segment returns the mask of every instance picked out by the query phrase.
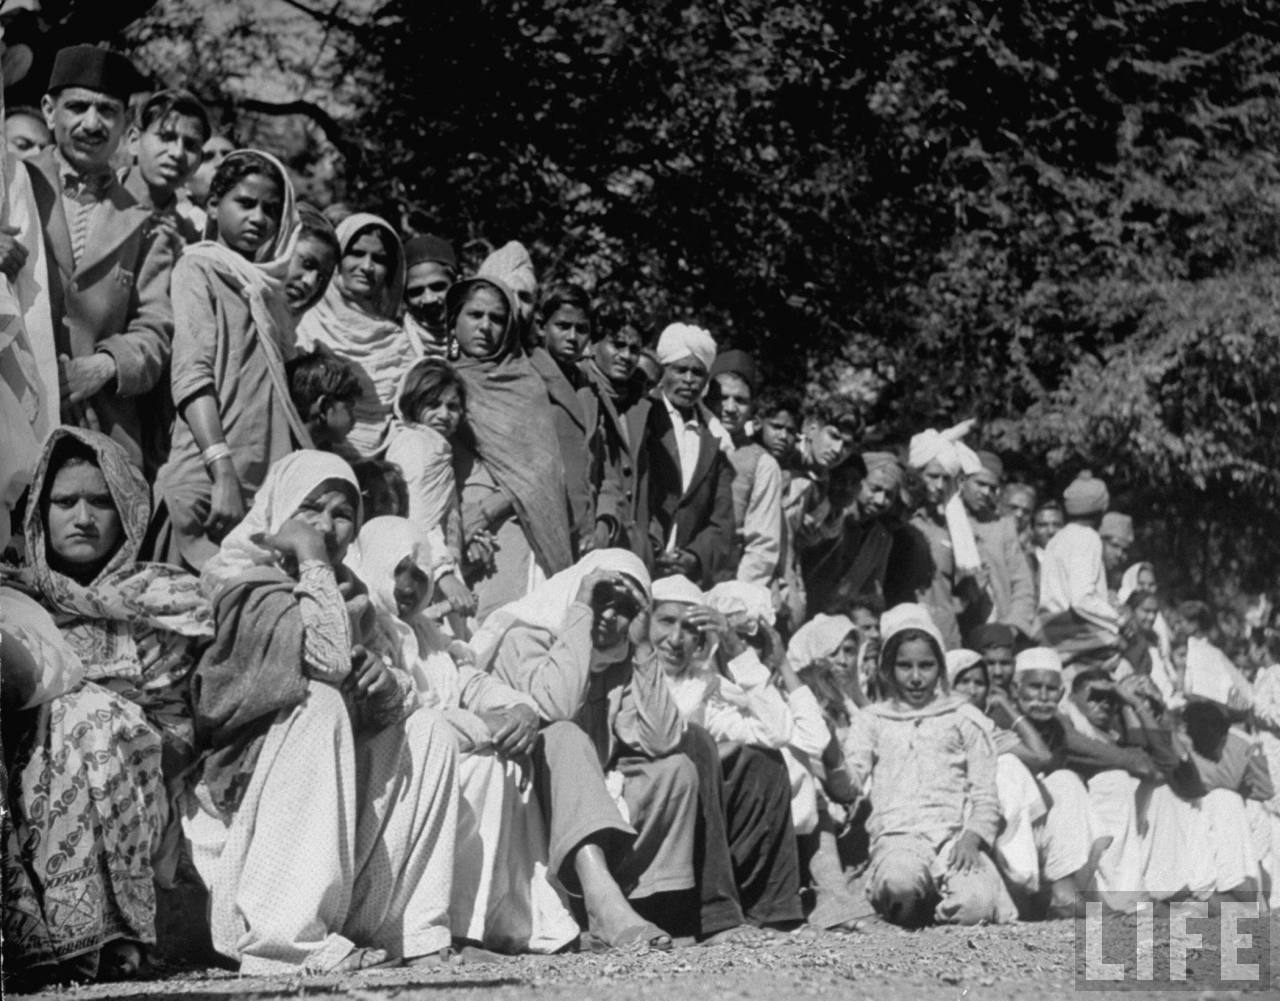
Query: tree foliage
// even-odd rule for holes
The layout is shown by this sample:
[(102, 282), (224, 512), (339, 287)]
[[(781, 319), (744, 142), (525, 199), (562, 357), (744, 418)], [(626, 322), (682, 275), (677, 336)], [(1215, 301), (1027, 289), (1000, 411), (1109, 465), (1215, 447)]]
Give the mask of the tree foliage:
[[(697, 315), (724, 340), (759, 352), (773, 378), (859, 399), (879, 436), (897, 441), (922, 427), (979, 415), (988, 442), (1019, 455), (1029, 474), (1056, 488), (1084, 465), (1110, 477), (1174, 572), (1201, 578), (1206, 561), (1248, 569), (1273, 556), (1278, 455), (1276, 314), (1280, 25), (1272, 3), (1151, 0), (516, 0), (427, 5), (411, 0), (353, 0), (306, 15), (290, 0), (286, 9), (322, 41), (322, 56), (290, 66), (301, 96), (329, 109), (350, 139), (335, 195), (480, 247), (518, 237), (532, 247), (543, 274), (581, 279), (611, 306), (633, 309), (655, 329), (672, 316)], [(206, 87), (244, 90), (248, 67), (279, 56), (282, 39), (259, 31), (252, 12), (202, 66)], [(165, 0), (130, 36), (144, 58), (169, 31), (184, 0)], [(1239, 554), (1230, 549), (1232, 518), (1248, 524)], [(184, 59), (158, 71), (180, 77), (192, 64)], [(1212, 554), (1183, 541), (1214, 539)]]

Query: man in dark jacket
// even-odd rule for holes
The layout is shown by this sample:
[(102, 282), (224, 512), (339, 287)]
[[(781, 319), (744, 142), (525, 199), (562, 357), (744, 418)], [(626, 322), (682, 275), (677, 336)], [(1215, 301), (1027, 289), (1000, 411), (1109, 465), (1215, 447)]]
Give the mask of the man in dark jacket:
[(704, 588), (734, 575), (737, 564), (732, 489), (733, 469), (726, 452), (732, 442), (722, 443), (709, 426), (710, 415), (700, 403), (716, 352), (715, 342), (706, 330), (678, 322), (667, 327), (658, 341), (657, 354), (665, 369), (648, 418), (651, 504), (650, 536), (657, 576), (683, 574)]
[(176, 236), (154, 221), (151, 209), (140, 205), (113, 174), (111, 162), (128, 126), (127, 98), (146, 84), (124, 55), (82, 44), (58, 52), (42, 107), (56, 145), (28, 162), (46, 253), (47, 273), (35, 277), (49, 291), (51, 330), (29, 330), (37, 355), (57, 362), (61, 421), (105, 432), (124, 446), (132, 461), (150, 475), (154, 472), (169, 429), (143, 426), (141, 400), (159, 384), (170, 358), (173, 320), (169, 294), (170, 275), (178, 248)]

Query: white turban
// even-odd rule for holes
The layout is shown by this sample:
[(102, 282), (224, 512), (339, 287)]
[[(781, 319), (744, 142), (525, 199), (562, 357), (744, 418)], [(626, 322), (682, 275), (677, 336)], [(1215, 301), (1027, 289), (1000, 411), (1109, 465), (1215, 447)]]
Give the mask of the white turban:
[(762, 585), (734, 580), (717, 583), (707, 594), (705, 601), (708, 606), (728, 616), (739, 616), (745, 619), (747, 635), (756, 635), (759, 621), (772, 626), (776, 620), (771, 591)]
[(682, 575), (673, 575), (654, 581), (652, 585), (652, 597), (655, 605), (666, 602), (700, 605), (705, 601), (703, 592), (688, 578)]
[(980, 472), (985, 468), (982, 463), (977, 453), (962, 442), (956, 442), (954, 446), (960, 472), (966, 476)]
[(930, 428), (912, 437), (909, 446), (908, 465), (919, 470), (936, 461), (941, 465), (949, 476), (953, 476), (962, 471), (961, 454), (960, 449), (973, 454), (967, 447), (962, 445), (961, 440), (971, 429), (976, 421), (969, 419), (941, 432), (935, 429)]
[(1032, 671), (1046, 671), (1061, 675), (1063, 670), (1060, 656), (1054, 649), (1046, 647), (1035, 647), (1024, 650), (1015, 658), (1014, 675)]
[(709, 372), (717, 353), (717, 347), (714, 339), (708, 331), (700, 327), (683, 323), (673, 323), (666, 327), (660, 336), (656, 350), (659, 362), (665, 366), (688, 357), (692, 356)]
[[(961, 441), (976, 421), (969, 419), (941, 432), (931, 428), (912, 437), (909, 447), (908, 465), (920, 471), (933, 462), (937, 462), (951, 478), (961, 473), (967, 476), (983, 468), (977, 454)], [(944, 514), (957, 567), (961, 576), (971, 576), (977, 573), (982, 561), (977, 548), (975, 536), (958, 492), (951, 497), (944, 507)]]

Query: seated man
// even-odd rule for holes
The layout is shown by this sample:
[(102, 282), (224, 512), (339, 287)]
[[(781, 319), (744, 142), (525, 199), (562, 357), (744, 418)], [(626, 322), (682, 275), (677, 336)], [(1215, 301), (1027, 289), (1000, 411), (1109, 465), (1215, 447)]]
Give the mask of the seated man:
[(135, 465), (152, 474), (168, 442), (157, 421), (144, 428), (138, 402), (160, 383), (170, 356), (173, 322), (168, 289), (178, 241), (171, 231), (152, 224), (152, 213), (118, 182), (110, 166), (128, 125), (128, 96), (144, 86), (142, 78), (125, 56), (81, 44), (58, 52), (41, 108), (54, 135), (55, 147), (26, 162), (42, 232), (31, 235), (27, 253), (42, 252), (22, 266), (44, 268), (31, 276), (48, 298), (22, 303), (28, 331), (49, 399), (59, 401), (61, 422), (102, 431), (121, 444)]
[(1062, 693), (1062, 669), (1060, 657), (1051, 648), (1029, 648), (1018, 655), (1014, 668), (1013, 691), (1018, 711), (1029, 719), (1053, 756), (1051, 765), (1036, 772), (1049, 810), (1033, 824), (1033, 834), (1039, 858), (1041, 900), (1018, 900), (1021, 916), (1072, 917), (1076, 914), (1078, 893), (1089, 888), (1096, 859), (1105, 845), (1095, 833), (1095, 823), (1086, 788), (1079, 774), (1067, 767), (1067, 743), (1070, 732), (1059, 717), (1058, 706)]
[(793, 738), (794, 719), (788, 703), (773, 684), (769, 670), (722, 613), (706, 605), (703, 593), (683, 575), (656, 580), (649, 636), (689, 734), (684, 747), (700, 770), (704, 825), (700, 841), (703, 902), (701, 936), (712, 934), (712, 887), (720, 885), (721, 909), (714, 917), (725, 932), (731, 929), (730, 917), (738, 903), (747, 921), (758, 927), (787, 928), (803, 919), (799, 895), (799, 864), (791, 807), (791, 783), (781, 751)]
[[(1088, 706), (1095, 687), (1116, 691), (1103, 677), (1082, 676), (1069, 718), (1058, 709), (1063, 689), (1062, 661), (1054, 650), (1038, 646), (1019, 653), (1014, 668), (1014, 692), (1019, 711), (1029, 719), (1052, 755), (1052, 764), (1038, 773), (1049, 810), (1033, 827), (1042, 870), (1041, 885), (1046, 899), (1038, 902), (1054, 918), (1075, 914), (1077, 891), (1089, 888), (1105, 853), (1109, 853), (1098, 884), (1102, 889), (1141, 890), (1149, 880), (1152, 843), (1142, 843), (1136, 817), (1135, 783), (1161, 783), (1179, 769), (1179, 761), (1166, 729), (1161, 726), (1138, 693), (1126, 690), (1134, 724), (1122, 737), (1110, 730), (1115, 714), (1108, 704), (1107, 715), (1079, 710), (1081, 700)], [(1199, 785), (1193, 776), (1185, 776), (1184, 789)], [(1111, 702), (1100, 693), (1095, 703)]]
[(651, 649), (633, 643), (629, 626), (647, 610), (649, 575), (635, 555), (617, 549), (596, 551), (518, 600), (493, 612), (473, 639), (481, 668), (493, 671), (504, 683), (533, 697), (544, 724), (532, 756), (535, 787), (548, 819), (550, 869), (571, 892), (582, 894), (591, 934), (611, 946), (643, 944), (660, 949), (671, 949), (672, 937), (638, 916), (630, 901), (694, 888), (693, 843), (697, 812), (697, 775), (689, 759), (678, 752), (684, 728)]
[(651, 497), (650, 539), (657, 575), (682, 574), (705, 587), (733, 576), (736, 569), (732, 488), (733, 468), (726, 454), (730, 444), (721, 442), (710, 430), (707, 412), (701, 402), (716, 352), (715, 342), (706, 330), (678, 322), (663, 330), (656, 352), (665, 369), (650, 412), (648, 429)]
[(1245, 802), (1251, 800), (1266, 802), (1274, 795), (1273, 781), (1263, 749), (1244, 734), (1231, 729), (1231, 715), (1227, 706), (1207, 699), (1194, 699), (1183, 708), (1183, 720), (1191, 746), (1190, 755), (1206, 789), (1199, 802), (1201, 821), (1199, 842), (1192, 850), (1207, 856), (1202, 875), (1190, 889), (1199, 896), (1219, 895), (1250, 901), (1263, 885), (1262, 859), (1251, 835)]
[[(1180, 764), (1170, 728), (1164, 721), (1158, 694), (1147, 677), (1131, 675), (1117, 685), (1103, 669), (1093, 668), (1079, 672), (1072, 680), (1070, 697), (1063, 703), (1063, 719), (1074, 731), (1071, 742), (1077, 750), (1067, 764), (1085, 781), (1098, 836), (1111, 842), (1098, 858), (1095, 888), (1104, 892), (1147, 891), (1148, 875), (1164, 884), (1152, 888), (1162, 892), (1182, 889), (1177, 885), (1166, 885), (1167, 872), (1147, 874), (1146, 860), (1153, 855), (1167, 859), (1184, 853), (1176, 840), (1178, 832), (1175, 825), (1149, 823), (1143, 808), (1157, 786), (1162, 786)], [(1168, 849), (1158, 842), (1170, 838), (1176, 839)]]

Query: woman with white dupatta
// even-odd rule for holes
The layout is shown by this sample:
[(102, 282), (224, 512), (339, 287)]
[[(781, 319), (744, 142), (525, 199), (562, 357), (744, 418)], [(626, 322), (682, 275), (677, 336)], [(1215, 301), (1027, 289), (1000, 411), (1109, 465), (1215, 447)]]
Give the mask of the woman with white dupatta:
[(451, 642), (425, 607), (432, 590), (433, 555), (429, 537), (419, 525), (400, 517), (378, 517), (363, 527), (346, 563), (369, 589), (386, 653), (414, 678), (421, 703), (444, 714), (456, 732), (460, 752), (457, 773), (461, 795), (450, 907), (452, 938), (502, 952), (554, 953), (578, 938), (577, 924), (548, 878), (546, 829), (534, 791), (527, 786), (523, 766), (538, 733), (539, 719), (533, 698), (454, 658)]
[(334, 454), (303, 449), (273, 464), (249, 513), (206, 565), (200, 583), (214, 603), (216, 637), (195, 671), (191, 697), (202, 766), (183, 817), (196, 868), (209, 890), (213, 945), (248, 974), (303, 972), (348, 973), (389, 962), (440, 966), (451, 943), (449, 915), (457, 818), (456, 739), (443, 715), (420, 705), (413, 680), (374, 651), (376, 622), (368, 596), (342, 562), (361, 522), (359, 486), (349, 466)]

